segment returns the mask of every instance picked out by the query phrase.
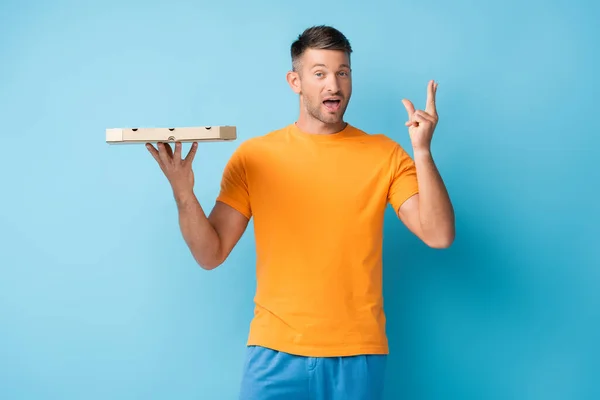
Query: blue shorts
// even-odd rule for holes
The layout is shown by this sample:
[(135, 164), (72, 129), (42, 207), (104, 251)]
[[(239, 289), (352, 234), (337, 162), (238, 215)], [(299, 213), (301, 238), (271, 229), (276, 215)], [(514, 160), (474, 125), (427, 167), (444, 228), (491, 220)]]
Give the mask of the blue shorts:
[(249, 346), (243, 373), (239, 400), (376, 400), (383, 399), (383, 387), (386, 363), (386, 355), (364, 355), (344, 357), (329, 357), (321, 358), (298, 356), (289, 354), (258, 346)]

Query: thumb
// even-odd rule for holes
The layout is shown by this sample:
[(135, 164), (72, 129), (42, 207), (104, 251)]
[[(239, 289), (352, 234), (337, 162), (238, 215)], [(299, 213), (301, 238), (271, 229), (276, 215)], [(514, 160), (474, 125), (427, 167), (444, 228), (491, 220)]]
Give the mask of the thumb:
[(407, 99), (403, 99), (402, 102), (405, 107), (408, 114), (408, 119), (410, 120), (414, 112), (415, 112), (415, 108), (411, 101)]

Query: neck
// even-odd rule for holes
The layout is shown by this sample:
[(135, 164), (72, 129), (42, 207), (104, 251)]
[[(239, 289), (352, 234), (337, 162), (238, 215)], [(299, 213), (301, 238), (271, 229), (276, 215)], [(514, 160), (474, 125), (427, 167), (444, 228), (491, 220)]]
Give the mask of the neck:
[(312, 117), (305, 114), (306, 113), (301, 113), (296, 123), (297, 127), (304, 132), (314, 134), (322, 134), (320, 135), (334, 134), (339, 132), (346, 128), (347, 123), (342, 120), (334, 123), (325, 123)]

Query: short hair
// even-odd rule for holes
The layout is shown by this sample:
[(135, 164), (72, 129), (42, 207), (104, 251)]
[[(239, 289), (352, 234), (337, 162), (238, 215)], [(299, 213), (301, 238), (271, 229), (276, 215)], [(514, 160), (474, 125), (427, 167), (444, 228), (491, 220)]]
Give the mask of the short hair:
[(310, 27), (304, 30), (292, 44), (290, 49), (291, 53), (292, 65), (293, 70), (298, 70), (300, 58), (307, 49), (339, 50), (347, 53), (349, 58), (352, 52), (352, 48), (348, 39), (338, 30), (330, 26), (322, 25)]

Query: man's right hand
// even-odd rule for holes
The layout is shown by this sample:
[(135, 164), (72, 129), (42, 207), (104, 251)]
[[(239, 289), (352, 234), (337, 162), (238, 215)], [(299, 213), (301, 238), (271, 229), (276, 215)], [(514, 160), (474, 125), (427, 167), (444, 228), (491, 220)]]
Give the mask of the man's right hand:
[(177, 204), (180, 228), (186, 243), (190, 249), (194, 258), (201, 267), (208, 270), (215, 268), (224, 262), (246, 229), (249, 219), (244, 215), (232, 207), (222, 202), (217, 202), (208, 218), (193, 192), (194, 184), (194, 176), (192, 168), (192, 164), (198, 145), (195, 141), (185, 159), (181, 158), (181, 143), (176, 141), (174, 153), (170, 144), (158, 142), (156, 148), (149, 143), (146, 144), (147, 148), (159, 165), (172, 187), (174, 196)]
[(194, 183), (194, 176), (192, 168), (192, 163), (196, 153), (198, 145), (197, 142), (192, 143), (192, 146), (184, 160), (181, 156), (182, 148), (181, 142), (176, 142), (174, 153), (169, 143), (158, 142), (156, 148), (151, 144), (147, 142), (146, 147), (157, 162), (168, 180), (176, 197), (184, 196), (193, 193)]

